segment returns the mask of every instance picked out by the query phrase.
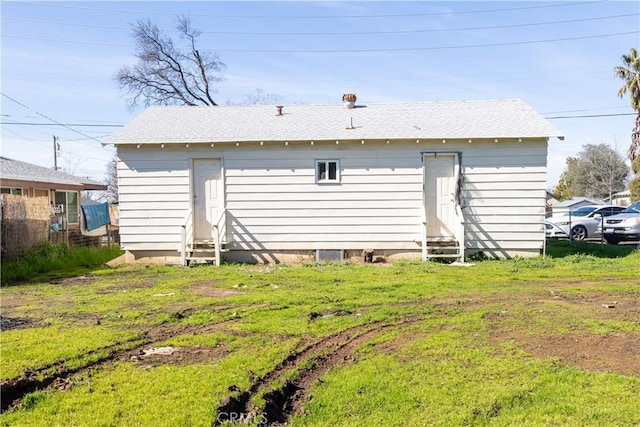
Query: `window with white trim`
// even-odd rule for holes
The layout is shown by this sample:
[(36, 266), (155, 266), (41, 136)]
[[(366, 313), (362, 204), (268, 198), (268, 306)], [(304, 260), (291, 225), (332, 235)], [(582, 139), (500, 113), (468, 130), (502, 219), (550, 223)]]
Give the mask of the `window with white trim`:
[(340, 169), (338, 160), (316, 160), (316, 183), (340, 183)]
[(0, 193), (5, 194), (9, 194), (22, 196), (24, 193), (22, 188), (4, 187), (3, 187), (0, 189)]

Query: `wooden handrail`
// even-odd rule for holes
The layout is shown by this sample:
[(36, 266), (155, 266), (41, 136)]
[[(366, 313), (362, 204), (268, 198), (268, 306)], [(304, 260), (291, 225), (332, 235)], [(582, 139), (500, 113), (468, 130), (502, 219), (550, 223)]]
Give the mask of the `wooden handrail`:
[(460, 258), (459, 261), (462, 262), (464, 261), (465, 241), (465, 223), (463, 213), (459, 204), (456, 200), (455, 205), (455, 214), (458, 219), (458, 227), (456, 228), (457, 232), (456, 235), (456, 239), (458, 242)]
[(192, 215), (192, 209), (189, 209), (187, 214), (181, 226), (181, 263), (184, 267), (186, 264), (186, 259), (187, 245), (188, 235), (192, 235), (193, 229), (192, 231), (193, 226)]
[(211, 228), (213, 228), (215, 251), (215, 258), (216, 266), (219, 266), (221, 263), (221, 246), (220, 248), (221, 242), (220, 235), (222, 231), (226, 229), (226, 209), (223, 209), (216, 221)]
[(422, 234), (421, 238), (422, 242), (422, 262), (426, 262), (428, 257), (427, 236), (427, 225), (426, 210), (425, 212), (426, 207), (423, 207), (421, 215), (422, 217)]

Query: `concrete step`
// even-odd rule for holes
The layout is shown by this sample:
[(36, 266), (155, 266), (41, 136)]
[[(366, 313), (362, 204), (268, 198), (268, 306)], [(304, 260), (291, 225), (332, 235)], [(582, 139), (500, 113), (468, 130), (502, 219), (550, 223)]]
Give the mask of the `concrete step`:
[(196, 247), (189, 250), (188, 251), (188, 252), (193, 253), (213, 253), (215, 252), (215, 248), (200, 248)]
[(460, 257), (460, 254), (456, 253), (450, 253), (448, 254), (427, 254), (427, 258), (456, 258)]
[(185, 257), (188, 266), (190, 266), (200, 264), (213, 264), (217, 261), (215, 257)]

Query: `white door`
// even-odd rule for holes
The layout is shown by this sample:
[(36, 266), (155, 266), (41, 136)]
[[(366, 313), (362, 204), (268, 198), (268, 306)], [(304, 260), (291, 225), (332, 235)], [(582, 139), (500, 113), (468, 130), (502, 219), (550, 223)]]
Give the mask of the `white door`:
[(193, 191), (194, 203), (194, 238), (197, 240), (213, 240), (213, 225), (218, 219), (222, 199), (221, 161), (218, 159), (195, 159), (193, 165), (193, 173), (194, 187)]
[(425, 178), (424, 189), (425, 187), (425, 207), (427, 226), (427, 234), (428, 238), (448, 238), (454, 236), (455, 202), (456, 183), (457, 177), (456, 171), (457, 159), (457, 154), (440, 153), (436, 154), (431, 153), (424, 156)]

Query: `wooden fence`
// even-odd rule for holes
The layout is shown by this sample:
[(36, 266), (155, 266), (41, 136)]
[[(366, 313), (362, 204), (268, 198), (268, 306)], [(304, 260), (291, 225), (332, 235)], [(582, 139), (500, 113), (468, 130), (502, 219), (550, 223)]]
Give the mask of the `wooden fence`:
[(42, 241), (49, 240), (50, 217), (51, 213), (49, 201), (47, 197), (28, 198), (16, 195), (2, 194), (0, 200), (1, 239), (0, 243), (2, 255), (2, 259), (16, 259)]

